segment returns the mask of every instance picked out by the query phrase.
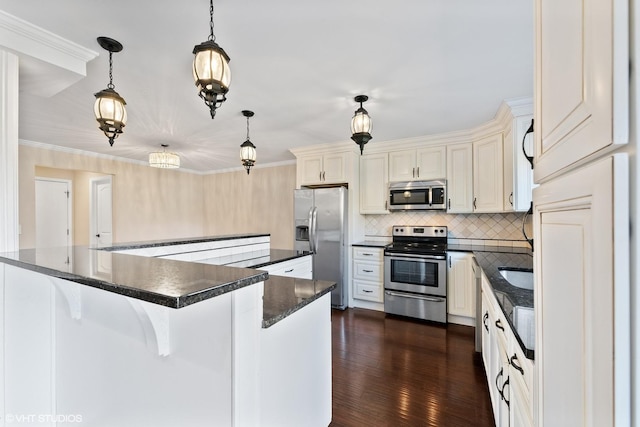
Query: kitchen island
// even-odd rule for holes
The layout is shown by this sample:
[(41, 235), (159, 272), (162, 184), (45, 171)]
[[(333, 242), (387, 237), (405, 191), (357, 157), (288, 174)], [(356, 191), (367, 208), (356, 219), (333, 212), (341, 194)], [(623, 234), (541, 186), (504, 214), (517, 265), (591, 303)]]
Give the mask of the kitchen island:
[(52, 425), (75, 421), (91, 426), (191, 426), (328, 425), (331, 419), (331, 369), (330, 292), (336, 285), (328, 282), (273, 276), (260, 270), (189, 262), (73, 246), (66, 271), (48, 262), (65, 249), (29, 250), (0, 254), (0, 285), (2, 289), (4, 393), (3, 420), (19, 421), (26, 425)]

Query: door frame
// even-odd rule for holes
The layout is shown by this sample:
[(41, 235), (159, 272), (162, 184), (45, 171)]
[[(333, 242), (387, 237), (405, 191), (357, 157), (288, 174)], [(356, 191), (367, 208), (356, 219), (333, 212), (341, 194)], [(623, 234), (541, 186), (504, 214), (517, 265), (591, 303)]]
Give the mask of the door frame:
[(108, 182), (111, 187), (112, 200), (111, 204), (112, 222), (112, 242), (113, 240), (113, 175), (105, 175), (100, 177), (90, 179), (90, 227), (89, 242), (90, 246), (97, 246), (97, 242), (95, 240), (97, 225), (97, 193), (96, 189), (98, 184), (104, 183)]
[[(65, 183), (68, 185), (67, 212), (68, 212), (67, 219), (67, 228), (69, 231), (67, 237), (67, 246), (73, 246), (73, 237), (74, 233), (73, 224), (73, 180), (55, 178), (45, 177), (36, 176), (34, 182), (34, 188), (37, 181), (41, 181), (56, 182)], [(38, 234), (37, 226), (37, 222), (36, 220), (35, 237), (35, 243), (37, 243), (37, 232)], [(37, 217), (37, 196), (34, 204), (36, 215)]]

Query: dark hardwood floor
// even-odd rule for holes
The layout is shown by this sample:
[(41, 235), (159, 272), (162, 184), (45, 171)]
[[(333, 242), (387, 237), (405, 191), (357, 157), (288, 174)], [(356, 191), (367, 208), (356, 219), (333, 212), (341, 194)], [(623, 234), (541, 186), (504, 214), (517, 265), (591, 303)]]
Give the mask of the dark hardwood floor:
[(474, 352), (474, 328), (450, 324), (446, 326), (416, 321), (364, 309), (348, 309), (344, 311), (332, 310), (333, 376), (333, 414), (332, 427), (362, 426), (494, 426), (488, 389), (480, 355)]

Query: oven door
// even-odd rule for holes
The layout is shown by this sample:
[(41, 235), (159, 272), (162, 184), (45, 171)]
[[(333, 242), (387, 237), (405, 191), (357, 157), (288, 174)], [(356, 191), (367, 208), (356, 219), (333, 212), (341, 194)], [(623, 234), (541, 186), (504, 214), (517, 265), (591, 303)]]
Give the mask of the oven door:
[(446, 257), (424, 255), (402, 254), (385, 254), (384, 259), (384, 273), (385, 277), (384, 284), (385, 289), (392, 290), (410, 292), (419, 294), (446, 297)]

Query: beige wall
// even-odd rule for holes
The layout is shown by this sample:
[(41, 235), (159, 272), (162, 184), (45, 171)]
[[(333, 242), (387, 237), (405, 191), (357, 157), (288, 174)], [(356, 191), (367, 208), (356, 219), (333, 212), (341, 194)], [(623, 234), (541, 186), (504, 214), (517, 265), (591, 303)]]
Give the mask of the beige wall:
[(243, 171), (215, 174), (205, 176), (182, 171), (154, 169), (143, 165), (87, 155), (69, 153), (21, 144), (19, 148), (19, 210), (21, 229), (20, 248), (29, 248), (35, 245), (35, 176), (73, 180), (74, 205), (74, 244), (89, 244), (89, 190), (91, 178), (107, 175), (113, 176), (113, 222), (114, 242), (123, 242), (255, 232), (271, 234), (271, 247), (281, 249), (293, 249), (293, 192), (296, 182), (296, 165), (252, 169), (250, 176)]
[(204, 181), (205, 235), (229, 234), (249, 232), (265, 232), (271, 234), (271, 247), (279, 249), (293, 249), (293, 191), (296, 185), (296, 166), (292, 165), (252, 169), (249, 176), (243, 171), (206, 175)]
[(119, 242), (199, 236), (203, 235), (204, 214), (203, 203), (203, 179), (201, 175), (172, 170), (160, 170), (137, 164), (93, 156), (68, 153), (24, 145), (19, 145), (19, 213), (22, 232), (20, 236), (20, 248), (32, 248), (35, 243), (35, 186), (36, 166), (75, 171), (82, 171), (113, 176), (113, 222), (114, 242)]

